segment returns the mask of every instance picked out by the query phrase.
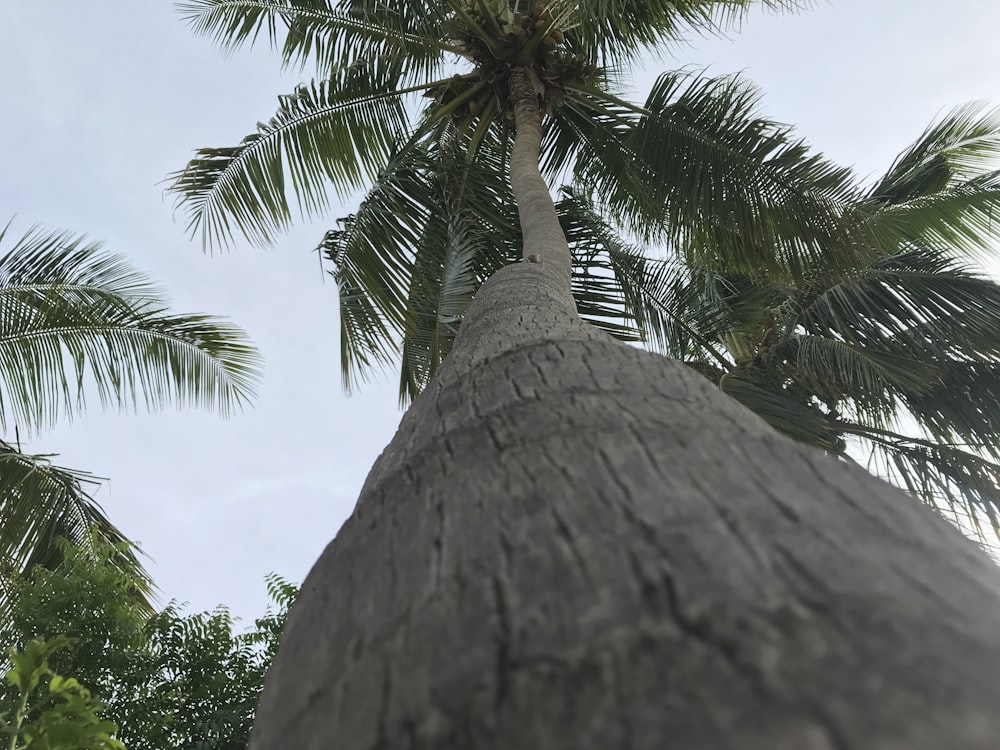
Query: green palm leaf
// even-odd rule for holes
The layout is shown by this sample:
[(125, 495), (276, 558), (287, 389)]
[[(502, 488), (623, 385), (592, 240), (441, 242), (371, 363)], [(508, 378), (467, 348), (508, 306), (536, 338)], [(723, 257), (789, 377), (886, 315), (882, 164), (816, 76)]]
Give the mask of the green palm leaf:
[(674, 261), (649, 258), (636, 247), (626, 242), (611, 224), (603, 219), (590, 198), (564, 186), (563, 197), (555, 204), (559, 219), (573, 255), (572, 289), (581, 317), (614, 337), (626, 342), (643, 341), (654, 348), (677, 358), (690, 361), (701, 347), (711, 348), (707, 340), (696, 330), (707, 322), (687, 310), (681, 311), (683, 295), (677, 293), (686, 281), (687, 273), (683, 266)]
[(876, 348), (868, 348), (840, 340), (813, 335), (792, 334), (783, 340), (770, 357), (786, 361), (796, 383), (824, 401), (851, 400), (867, 417), (880, 423), (889, 418), (897, 404), (894, 398), (898, 392), (919, 393), (929, 390), (939, 370), (934, 364)]
[[(75, 545), (83, 545), (92, 534), (109, 544), (123, 544), (127, 542), (124, 536), (109, 520), (91, 495), (92, 489), (100, 483), (89, 475), (53, 465), (49, 456), (28, 454), (0, 440), (0, 573), (0, 620), (12, 584), (37, 565), (51, 569), (60, 561), (62, 553), (59, 539), (64, 539)], [(128, 546), (120, 552), (120, 565), (123, 571), (132, 571), (140, 594), (147, 603), (154, 590), (151, 581), (141, 568), (132, 548)]]
[(931, 126), (897, 158), (885, 176), (870, 189), (869, 196), (872, 200), (891, 205), (929, 196), (982, 175), (1000, 156), (1000, 109), (988, 109), (983, 103), (971, 103), (957, 108)]
[(410, 277), (407, 271), (404, 279), (394, 279), (391, 284), (371, 284), (369, 280), (380, 275), (378, 266), (369, 268), (353, 259), (350, 249), (362, 246), (368, 239), (360, 225), (372, 204), (363, 205), (360, 212), (361, 220), (356, 215), (340, 220), (338, 229), (327, 231), (317, 250), (334, 265), (331, 272), (338, 289), (340, 327), (341, 369), (343, 388), (350, 393), (359, 380), (366, 380), (369, 372), (380, 369), (392, 362), (396, 352), (396, 342), (403, 325), (402, 290)]
[(631, 252), (615, 234), (609, 225), (596, 215), (590, 203), (567, 188), (562, 189), (563, 196), (556, 204), (556, 212), (572, 254), (571, 290), (580, 316), (599, 329), (620, 340), (627, 341), (641, 341), (641, 334), (630, 314), (630, 301), (616, 271), (614, 260), (616, 253)]
[(403, 405), (417, 396), (450, 350), (462, 319), (479, 284), (475, 262), (478, 249), (478, 230), (471, 215), (442, 213), (429, 218), (414, 260), (414, 272), (409, 294), (402, 348), (402, 361), (400, 383), (400, 401)]
[(93, 388), (103, 405), (158, 408), (169, 402), (217, 408), (226, 414), (244, 405), (254, 393), (260, 359), (240, 329), (204, 315), (169, 315), (156, 289), (130, 268), (122, 258), (102, 252), (99, 244), (66, 234), (32, 230), (0, 256), (0, 424), (8, 426), (13, 422), (32, 431), (52, 426), (57, 420), (77, 414), (85, 405), (87, 388)]
[(938, 360), (951, 356), (980, 357), (1000, 354), (1000, 285), (978, 274), (942, 251), (914, 248), (876, 261), (866, 268), (816, 294), (810, 302), (804, 295), (802, 312), (791, 325), (802, 325), (809, 334), (838, 338), (872, 348), (881, 347), (891, 351)]
[(257, 244), (266, 244), (289, 224), (294, 200), (303, 215), (314, 215), (328, 208), (328, 186), (344, 197), (367, 183), (385, 167), (400, 134), (409, 131), (408, 119), (402, 100), (408, 91), (391, 88), (395, 71), (362, 64), (339, 70), (335, 78), (299, 87), (294, 94), (281, 97), (278, 113), (235, 147), (201, 149), (185, 169), (171, 176), (171, 190), (178, 195), (178, 205), (189, 211), (188, 230), (201, 236), (204, 246), (222, 246), (232, 241), (234, 228)]
[(994, 534), (1000, 538), (1000, 464), (957, 446), (907, 437), (884, 430), (878, 430), (859, 425), (842, 423), (838, 426), (844, 431), (862, 437), (875, 445), (880, 457), (878, 467), (891, 480), (902, 486), (919, 499), (947, 514), (962, 509), (961, 517), (972, 525), (972, 531), (981, 539), (985, 538), (981, 524), (982, 519), (987, 520)]
[(334, 266), (333, 271), (340, 292), (342, 372), (346, 388), (392, 361), (402, 350), (401, 399), (417, 394), (451, 347), (452, 333), (481, 281), (512, 260), (519, 231), (499, 161), (503, 159), (503, 144), (494, 130), (478, 138), (478, 159), (467, 159), (475, 132), (443, 119), (441, 128), (432, 129), (425, 140), (413, 141), (392, 157), (355, 214), (344, 223), (342, 230), (327, 233), (321, 250)]
[(719, 384), (722, 390), (753, 411), (777, 430), (796, 440), (839, 453), (841, 449), (837, 442), (837, 437), (827, 417), (815, 406), (793, 397), (764, 372), (753, 368), (739, 368), (723, 376)]
[(950, 362), (942, 366), (939, 375), (931, 388), (918, 393), (906, 393), (903, 397), (907, 410), (930, 436), (944, 444), (964, 443), (968, 447), (980, 453), (1000, 459), (1000, 409), (997, 404), (997, 396), (1000, 392), (1000, 360), (987, 361), (964, 361)]
[(958, 108), (930, 126), (915, 143), (900, 155), (883, 178), (873, 185), (857, 208), (856, 215), (868, 224), (882, 247), (891, 251), (903, 249), (910, 243), (988, 257), (999, 234), (995, 218), (1000, 210), (1000, 172), (996, 169), (1000, 155), (1000, 111), (973, 103)]
[(360, 60), (405, 60), (406, 66), (400, 69), (396, 85), (408, 81), (433, 79), (444, 61), (444, 53), (459, 54), (460, 49), (444, 41), (447, 16), (441, 13), (414, 14), (409, 8), (391, 8), (387, 3), (337, 2), (316, 2), (312, 0), (188, 0), (177, 5), (182, 16), (197, 33), (212, 37), (223, 49), (233, 51), (265, 34), (273, 47), (280, 47), (284, 64), (302, 66), (311, 58), (323, 77), (336, 69)]
[(881, 206), (873, 212), (864, 214), (868, 226), (885, 248), (905, 247), (909, 243), (932, 247), (947, 248), (975, 257), (990, 258), (1000, 230), (1000, 172), (989, 172), (956, 184), (943, 187), (929, 194), (911, 197), (906, 200)]
[[(584, 0), (580, 2), (565, 0), (550, 0), (546, 8), (556, 24), (566, 32), (567, 46), (575, 53), (583, 55), (604, 67), (622, 66), (651, 49), (683, 43), (692, 33), (713, 33), (738, 24), (755, 0), (678, 0), (643, 2), (624, 0)], [(763, 5), (775, 10), (790, 10), (805, 7), (806, 3), (795, 0), (766, 0)]]
[(581, 142), (576, 179), (586, 191), (602, 196), (602, 206), (640, 236), (683, 249), (691, 265), (799, 275), (809, 261), (833, 252), (842, 258), (856, 256), (857, 229), (840, 220), (840, 207), (856, 193), (849, 172), (809, 153), (805, 144), (792, 138), (790, 130), (757, 115), (758, 91), (738, 77), (702, 78), (675, 71), (659, 77), (642, 109), (606, 98), (598, 105), (600, 92), (594, 90), (572, 97), (567, 112), (593, 105), (595, 112), (577, 116), (578, 121), (589, 119), (587, 132), (579, 125), (563, 124), (558, 110), (552, 125), (577, 131)]

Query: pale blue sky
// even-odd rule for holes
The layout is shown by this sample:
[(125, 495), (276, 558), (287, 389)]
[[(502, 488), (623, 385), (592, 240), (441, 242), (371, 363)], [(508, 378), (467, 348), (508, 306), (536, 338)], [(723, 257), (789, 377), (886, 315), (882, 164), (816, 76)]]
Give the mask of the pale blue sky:
[[(243, 247), (211, 259), (190, 243), (162, 190), (164, 175), (183, 166), (195, 147), (232, 145), (273, 113), (277, 94), (289, 92), (302, 76), (282, 73), (266, 48), (227, 60), (205, 39), (192, 37), (167, 2), (156, 0), (1, 0), (0, 5), (0, 134), (0, 218), (16, 214), (15, 233), (35, 223), (81, 231), (104, 241), (169, 289), (176, 310), (226, 315), (247, 329), (268, 360), (264, 386), (256, 408), (230, 421), (192, 412), (132, 416), (92, 413), (31, 441), (30, 450), (60, 453), (60, 463), (112, 478), (98, 496), (110, 516), (153, 557), (152, 572), (166, 595), (203, 609), (224, 602), (246, 618), (261, 612), (265, 598), (262, 576), (270, 570), (299, 581), (352, 508), (367, 469), (392, 434), (399, 417), (393, 379), (348, 398), (340, 389), (335, 288), (323, 279), (313, 248), (333, 219), (350, 211), (350, 206), (331, 212), (330, 221), (301, 224), (268, 252)], [(640, 70), (635, 87), (637, 99), (658, 71), (687, 64), (717, 73), (742, 71), (763, 88), (765, 113), (792, 124), (821, 151), (867, 175), (875, 175), (937, 115), (971, 99), (1000, 100), (1000, 4), (993, 0), (832, 0), (798, 16), (755, 14), (733, 38), (706, 40)]]

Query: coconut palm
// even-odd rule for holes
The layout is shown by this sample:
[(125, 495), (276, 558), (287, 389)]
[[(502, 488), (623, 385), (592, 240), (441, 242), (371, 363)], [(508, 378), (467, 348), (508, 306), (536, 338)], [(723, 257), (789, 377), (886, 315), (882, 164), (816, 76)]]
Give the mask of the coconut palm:
[[(791, 131), (759, 115), (755, 87), (738, 77), (706, 78), (679, 71), (661, 76), (641, 108), (617, 98), (606, 66), (627, 59), (620, 46), (585, 45), (586, 23), (569, 22), (553, 3), (524, 15), (516, 5), (486, 19), (477, 4), (410, 9), (410, 17), (358, 3), (233, 2), (206, 0), (184, 5), (195, 27), (234, 47), (265, 30), (276, 43), (284, 21), (283, 56), (291, 65), (311, 58), (334, 77), (285, 97), (278, 115), (235, 149), (205, 149), (177, 178), (176, 187), (205, 243), (227, 242), (233, 229), (264, 243), (290, 221), (293, 192), (307, 215), (326, 207), (328, 185), (346, 194), (378, 176), (358, 210), (325, 236), (320, 248), (331, 262), (339, 291), (343, 377), (348, 388), (371, 372), (399, 363), (401, 403), (419, 394), (450, 349), (465, 311), (483, 280), (519, 257), (522, 239), (508, 172), (513, 106), (506, 91), (515, 54), (531, 55), (546, 114), (540, 149), (543, 175), (550, 181), (571, 171), (585, 191), (601, 194), (599, 212), (568, 195), (554, 205), (570, 250), (573, 292), (582, 318), (623, 341), (651, 340), (677, 356), (681, 351), (661, 337), (671, 303), (663, 299), (628, 305), (625, 294), (657, 281), (642, 276), (659, 270), (661, 283), (677, 284), (669, 272), (618, 242), (612, 254), (601, 216), (618, 216), (628, 229), (681, 255), (702, 283), (721, 272), (747, 279), (766, 277), (783, 289), (797, 289), (822, 266), (829, 285), (839, 284), (908, 241), (906, 232), (922, 231), (925, 249), (960, 240), (981, 245), (995, 192), (979, 161), (992, 146), (991, 123), (966, 110), (943, 122), (912, 148), (882, 183), (864, 191), (848, 173), (809, 153)], [(889, 431), (898, 402), (887, 392), (872, 405), (877, 454), (880, 471), (951, 512), (957, 497), (990, 509), (996, 481), (973, 452), (958, 470), (943, 433), (936, 449)], [(857, 418), (832, 431), (809, 417), (820, 438), (783, 416), (774, 424), (815, 444), (842, 452), (846, 431), (862, 429)], [(447, 51), (470, 61), (474, 72), (433, 80)], [(403, 92), (431, 99), (413, 124), (400, 102)], [(733, 362), (725, 345), (709, 357), (709, 371)], [(725, 387), (733, 396), (750, 390), (742, 369)], [(791, 310), (796, 300), (767, 298), (754, 286), (755, 301)], [(725, 332), (742, 357), (759, 342), (739, 343), (747, 333)], [(805, 350), (827, 358), (835, 355), (811, 338)], [(828, 200), (852, 230), (830, 221)], [(905, 360), (892, 360), (917, 388)], [(762, 320), (739, 322), (756, 336)], [(411, 30), (410, 36), (389, 34), (395, 23)], [(400, 65), (404, 55), (415, 55), (412, 69)], [(740, 299), (742, 313), (751, 314), (750, 300)], [(685, 341), (699, 325), (692, 320)]]
[[(132, 268), (123, 257), (105, 252), (100, 244), (69, 233), (35, 229), (14, 240), (0, 253), (0, 427), (12, 437), (0, 444), (0, 584), (38, 564), (50, 564), (61, 555), (55, 541), (59, 536), (81, 545), (92, 528), (108, 543), (126, 541), (91, 496), (98, 483), (92, 476), (53, 465), (50, 456), (31, 454), (20, 447), (21, 435), (31, 436), (81, 412), (92, 400), (104, 407), (158, 409), (169, 403), (215, 409), (226, 415), (243, 406), (254, 394), (260, 358), (241, 330), (221, 320), (203, 315), (180, 315), (169, 312), (160, 290)], [(8, 237), (9, 224), (0, 234), (0, 248)]]
[[(282, 99), (279, 114), (236, 147), (202, 150), (173, 183), (197, 233), (210, 243), (230, 240), (234, 232), (267, 243), (290, 221), (292, 204), (311, 215), (326, 208), (327, 190), (370, 188), (358, 213), (328, 238), (362, 355), (377, 361), (386, 332), (414, 330), (413, 377), (434, 364), (477, 277), (490, 265), (494, 223), (518, 217), (523, 261), (502, 267), (476, 290), (451, 347), (369, 475), (356, 508), (306, 579), (261, 697), (250, 747), (599, 748), (841, 746), (982, 749), (995, 745), (1000, 674), (981, 667), (1000, 658), (994, 627), (1000, 608), (993, 563), (935, 515), (867, 472), (782, 436), (685, 365), (626, 346), (580, 320), (571, 292), (572, 258), (546, 180), (572, 168), (598, 186), (603, 203), (618, 207), (636, 232), (681, 246), (713, 266), (725, 261), (795, 280), (832, 251), (845, 263), (866, 248), (841, 210), (851, 189), (844, 173), (813, 157), (772, 123), (747, 120), (747, 92), (731, 82), (662, 78), (643, 108), (616, 98), (612, 74), (649, 47), (676, 39), (682, 23), (738, 18), (745, 2), (501, 2), (481, 0), (202, 0), (183, 4), (196, 26), (231, 48), (263, 34), (278, 42), (288, 62), (318, 59), (324, 79)], [(408, 91), (428, 98), (412, 120), (402, 99)], [(464, 59), (472, 70), (443, 69)]]
[[(970, 104), (934, 124), (902, 154), (884, 178), (864, 189), (859, 183), (842, 215), (857, 224), (854, 236), (866, 248), (847, 258), (834, 247), (818, 263), (792, 253), (781, 266), (759, 265), (749, 274), (746, 254), (732, 258), (672, 242), (669, 260), (620, 239), (620, 231), (603, 217), (622, 213), (588, 198), (586, 171), (580, 189), (566, 189), (554, 205), (573, 258), (573, 291), (581, 317), (619, 339), (645, 342), (653, 349), (687, 362), (786, 434), (844, 456), (860, 454), (855, 438), (869, 438), (870, 466), (982, 537), (982, 518), (997, 530), (1000, 466), (985, 457), (996, 454), (996, 414), (988, 405), (1000, 336), (995, 283), (964, 267), (962, 257), (988, 253), (997, 231), (991, 217), (998, 208), (997, 173), (992, 170), (1000, 140), (997, 114)], [(426, 250), (409, 273), (410, 294), (402, 331), (384, 327), (367, 338), (358, 335), (351, 312), (361, 303), (376, 308), (381, 319), (391, 319), (385, 298), (351, 289), (350, 241), (355, 215), (322, 243), (340, 285), (344, 360), (370, 366), (380, 356), (391, 360), (394, 340), (402, 341), (402, 396), (418, 393), (449, 349), (462, 314), (479, 282), (514, 257), (520, 240), (511, 217), (491, 222), (489, 266), (459, 273), (445, 261), (472, 262), (475, 248), (449, 255), (439, 243)], [(814, 319), (823, 307), (827, 330), (799, 326)], [(477, 184), (496, 177), (494, 169), (475, 173)], [(797, 276), (781, 272), (791, 263), (808, 270)], [(915, 422), (917, 434), (903, 434), (896, 429)], [(925, 338), (915, 343), (909, 338), (918, 329)], [(836, 302), (845, 309), (825, 309)]]

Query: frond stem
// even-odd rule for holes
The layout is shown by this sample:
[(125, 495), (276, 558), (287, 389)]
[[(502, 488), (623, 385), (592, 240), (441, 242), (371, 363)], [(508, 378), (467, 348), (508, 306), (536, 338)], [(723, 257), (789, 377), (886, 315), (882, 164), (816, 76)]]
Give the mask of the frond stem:
[(453, 10), (462, 20), (489, 48), (491, 52), (495, 52), (494, 37), (489, 34), (467, 11), (458, 0), (447, 0), (448, 4)]
[(677, 325), (689, 335), (728, 372), (732, 370), (734, 365), (715, 349), (711, 343), (691, 328), (683, 319), (654, 296), (650, 296), (649, 299), (655, 305)]
[(894, 446), (904, 443), (908, 443), (934, 449), (940, 448), (945, 444), (924, 439), (904, 435), (889, 430), (837, 420), (832, 423), (833, 429), (849, 434), (855, 435), (887, 445)]

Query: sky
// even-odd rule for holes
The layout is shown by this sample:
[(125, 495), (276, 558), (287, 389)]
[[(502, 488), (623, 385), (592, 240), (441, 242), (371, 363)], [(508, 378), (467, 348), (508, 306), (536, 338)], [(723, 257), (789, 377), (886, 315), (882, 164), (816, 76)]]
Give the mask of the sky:
[[(81, 232), (123, 255), (168, 290), (174, 310), (222, 315), (246, 329), (267, 361), (256, 406), (229, 420), (193, 411), (125, 415), (94, 410), (28, 441), (27, 451), (59, 454), (56, 463), (109, 478), (96, 497), (119, 528), (141, 543), (164, 600), (175, 599), (198, 611), (223, 603), (247, 621), (262, 612), (266, 602), (263, 578), (270, 571), (299, 582), (352, 509), (367, 470), (395, 431), (400, 415), (393, 376), (347, 397), (340, 387), (336, 291), (313, 250), (327, 228), (354, 207), (338, 205), (325, 220), (301, 221), (269, 250), (241, 246), (211, 257), (189, 238), (165, 191), (164, 176), (183, 167), (196, 147), (233, 145), (275, 112), (278, 94), (290, 92), (309, 72), (283, 71), (266, 45), (228, 57), (186, 28), (170, 2), (159, 0), (0, 0), (0, 221), (14, 216), (14, 236), (36, 224)], [(791, 125), (820, 152), (873, 178), (936, 117), (965, 102), (984, 99), (1000, 105), (1000, 4), (993, 0), (831, 0), (799, 14), (752, 13), (741, 30), (722, 38), (700, 39), (637, 67), (633, 90), (639, 102), (658, 71), (687, 66), (717, 74), (741, 72), (761, 87), (763, 112)]]

